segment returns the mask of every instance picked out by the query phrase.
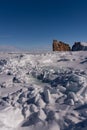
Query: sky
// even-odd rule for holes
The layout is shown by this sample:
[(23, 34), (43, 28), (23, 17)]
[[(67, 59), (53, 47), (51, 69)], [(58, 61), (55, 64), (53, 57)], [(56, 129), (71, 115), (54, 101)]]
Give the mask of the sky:
[(36, 50), (41, 49), (46, 49), (50, 50), (52, 47), (52, 43), (53, 39), (56, 39), (60, 41), (60, 40), (70, 44), (71, 45), (76, 41), (82, 41), (87, 42), (87, 0), (0, 0), (0, 45), (9, 45), (14, 46), (25, 49), (32, 49)]

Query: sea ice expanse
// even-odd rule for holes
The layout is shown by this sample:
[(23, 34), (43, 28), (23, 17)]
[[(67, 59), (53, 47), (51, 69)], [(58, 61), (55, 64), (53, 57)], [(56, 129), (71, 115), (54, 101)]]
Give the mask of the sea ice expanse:
[(76, 52), (53, 52), (36, 54), (20, 53), (0, 53), (0, 130), (87, 130), (87, 51), (80, 51)]

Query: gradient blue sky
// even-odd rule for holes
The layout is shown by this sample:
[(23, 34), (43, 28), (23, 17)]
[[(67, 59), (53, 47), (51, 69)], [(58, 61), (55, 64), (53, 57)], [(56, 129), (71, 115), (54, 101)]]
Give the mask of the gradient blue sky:
[(23, 48), (32, 49), (50, 49), (52, 44), (52, 40), (54, 39), (61, 40), (68, 43), (72, 44), (75, 41), (87, 41), (87, 0), (0, 0), (0, 45), (12, 45)]

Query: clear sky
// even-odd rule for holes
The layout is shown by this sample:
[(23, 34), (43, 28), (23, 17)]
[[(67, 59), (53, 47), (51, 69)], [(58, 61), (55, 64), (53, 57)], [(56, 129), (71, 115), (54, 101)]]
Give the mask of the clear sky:
[(87, 0), (0, 0), (0, 45), (12, 45), (23, 48), (32, 49), (36, 49), (40, 48), (43, 49), (45, 48), (50, 49), (52, 44), (52, 40), (54, 39), (61, 40), (68, 43), (72, 44), (75, 41), (87, 41)]

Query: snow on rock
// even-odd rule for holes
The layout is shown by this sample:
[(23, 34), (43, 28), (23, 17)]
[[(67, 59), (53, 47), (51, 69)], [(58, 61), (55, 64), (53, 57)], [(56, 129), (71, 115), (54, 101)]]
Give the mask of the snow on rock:
[(79, 51), (83, 50), (87, 51), (87, 43), (85, 42), (75, 42), (75, 43), (72, 48), (73, 51)]

